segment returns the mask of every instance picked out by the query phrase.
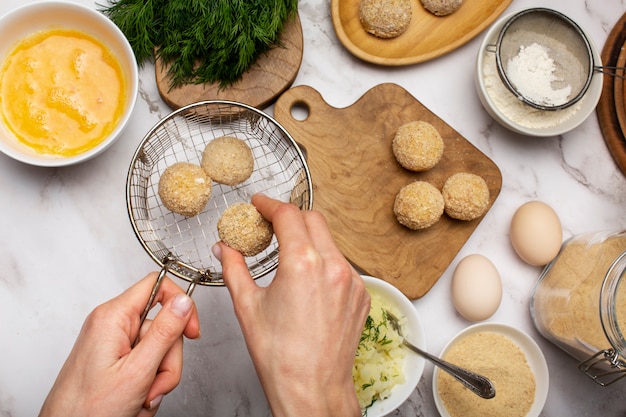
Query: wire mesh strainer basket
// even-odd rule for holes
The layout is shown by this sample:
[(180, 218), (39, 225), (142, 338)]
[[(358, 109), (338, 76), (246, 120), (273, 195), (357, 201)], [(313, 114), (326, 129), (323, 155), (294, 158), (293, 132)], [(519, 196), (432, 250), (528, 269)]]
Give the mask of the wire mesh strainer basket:
[[(142, 246), (162, 269), (153, 292), (155, 294), (165, 272), (190, 282), (188, 293), (192, 292), (196, 284), (211, 286), (224, 285), (220, 262), (212, 255), (211, 248), (218, 240), (217, 223), (223, 211), (234, 203), (249, 202), (253, 194), (262, 193), (277, 199), (293, 203), (302, 209), (311, 209), (313, 200), (311, 178), (304, 156), (296, 143), (286, 130), (271, 117), (255, 108), (241, 103), (214, 100), (196, 103), (181, 108), (161, 120), (147, 133), (133, 156), (127, 177), (126, 196), (128, 212), (133, 229)], [(213, 183), (212, 195), (205, 209), (195, 217), (185, 217), (169, 211), (162, 203), (158, 194), (158, 183), (163, 170), (177, 162), (191, 162), (199, 165), (205, 147), (210, 141), (223, 136), (231, 136), (245, 141), (253, 151), (254, 169), (250, 178), (236, 187)], [(278, 264), (278, 244), (274, 237), (269, 247), (257, 255), (246, 259), (252, 277), (256, 279), (273, 270)], [(145, 308), (150, 308), (153, 298)]]
[[(517, 13), (507, 21), (500, 32), (495, 48), (498, 73), (505, 86), (522, 101), (536, 108), (544, 110), (559, 110), (573, 105), (584, 96), (591, 82), (595, 70), (592, 46), (584, 31), (570, 18), (555, 10), (544, 8), (530, 8)], [(529, 51), (538, 47), (548, 55), (543, 60), (549, 60), (552, 70), (549, 76), (549, 95), (544, 94), (547, 74), (536, 51), (533, 60), (528, 59), (522, 70), (516, 71), (513, 62), (520, 57), (524, 50)]]

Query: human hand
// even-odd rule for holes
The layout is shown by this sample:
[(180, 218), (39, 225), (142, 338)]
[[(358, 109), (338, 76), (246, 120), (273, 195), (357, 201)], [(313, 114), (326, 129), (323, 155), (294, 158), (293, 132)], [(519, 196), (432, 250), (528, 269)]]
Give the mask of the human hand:
[(249, 351), (274, 416), (314, 415), (319, 416), (361, 416), (352, 377), (352, 371), (356, 351), (365, 320), (369, 312), (370, 300), (362, 279), (346, 260), (336, 246), (322, 214), (316, 211), (301, 211), (294, 205), (283, 203), (262, 195), (254, 195), (251, 201), (266, 219), (272, 223), (280, 247), (279, 262), (275, 277), (267, 287), (260, 287), (252, 279), (243, 257), (240, 253), (220, 242), (214, 248), (214, 253), (221, 260), (224, 280), (232, 297), (235, 312), (239, 321)]
[(181, 376), (183, 335), (192, 339), (200, 336), (197, 312), (191, 298), (169, 278), (164, 277), (154, 303), (160, 303), (162, 308), (152, 321), (146, 320), (141, 330), (141, 338), (133, 349), (132, 345), (139, 331), (140, 317), (156, 279), (156, 273), (152, 273), (117, 297), (95, 308), (86, 319), (74, 346), (40, 412), (40, 417), (107, 416), (123, 417), (154, 416), (163, 397), (178, 385)]

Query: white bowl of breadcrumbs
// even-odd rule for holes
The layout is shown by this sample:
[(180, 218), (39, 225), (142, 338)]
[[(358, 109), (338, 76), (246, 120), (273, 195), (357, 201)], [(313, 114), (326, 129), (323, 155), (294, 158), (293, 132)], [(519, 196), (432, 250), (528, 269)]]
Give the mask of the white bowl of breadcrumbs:
[(479, 323), (462, 330), (445, 346), (440, 356), (445, 360), (487, 377), (494, 385), (496, 396), (491, 399), (484, 399), (473, 393), (456, 380), (440, 369), (435, 369), (433, 376), (433, 393), (436, 406), (442, 417), (472, 417), (494, 415), (500, 415), (510, 417), (536, 417), (540, 415), (547, 398), (549, 383), (548, 367), (542, 352), (536, 342), (526, 333), (509, 325), (498, 323)]

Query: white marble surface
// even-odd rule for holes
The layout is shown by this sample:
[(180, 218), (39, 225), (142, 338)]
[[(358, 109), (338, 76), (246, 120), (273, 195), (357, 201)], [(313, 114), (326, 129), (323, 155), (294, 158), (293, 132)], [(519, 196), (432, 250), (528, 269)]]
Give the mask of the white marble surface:
[[(371, 65), (354, 58), (337, 40), (331, 21), (329, 0), (301, 0), (300, 9), (305, 41), (303, 63), (294, 85), (307, 84), (318, 90), (330, 105), (341, 108), (352, 104), (371, 87), (386, 81), (401, 85), (486, 154), (502, 169), (503, 189), (494, 206), (433, 289), (413, 304), (424, 319), (428, 349), (437, 354), (454, 334), (470, 324), (456, 314), (450, 300), (450, 276), (458, 260), (473, 252), (490, 257), (502, 275), (504, 296), (499, 310), (489, 321), (510, 323), (529, 333), (539, 343), (549, 364), (551, 385), (543, 416), (625, 416), (626, 406), (621, 400), (626, 382), (605, 389), (597, 386), (578, 371), (573, 360), (538, 335), (529, 316), (529, 296), (541, 269), (524, 264), (513, 252), (508, 237), (508, 224), (515, 209), (527, 200), (540, 199), (553, 206), (562, 219), (565, 237), (584, 231), (625, 228), (626, 182), (604, 144), (595, 113), (577, 129), (561, 137), (534, 139), (513, 134), (496, 124), (482, 108), (473, 87), (473, 64), (482, 35), (446, 56), (421, 64), (396, 69)], [(136, 112), (122, 139), (104, 154), (80, 166), (60, 169), (42, 169), (20, 164), (0, 154), (0, 417), (35, 416), (70, 348), (88, 311), (120, 292), (157, 267), (135, 239), (126, 211), (124, 190), (128, 164), (137, 145), (149, 128), (170, 111), (157, 94), (152, 67), (141, 69), (141, 89)], [(186, 344), (185, 369), (181, 385), (164, 400), (160, 415), (215, 416), (266, 416), (270, 414), (233, 314), (229, 296), (224, 288), (198, 288), (193, 295), (200, 309), (203, 338)], [(625, 0), (588, 1), (582, 0), (515, 0), (506, 12), (528, 7), (547, 6), (562, 11), (581, 24), (601, 49), (609, 32), (626, 9)], [(393, 416), (437, 416), (431, 392), (433, 366), (428, 364), (420, 385)], [(1, 14), (30, 0), (1, 0)], [(90, 0), (80, 2), (96, 7)]]

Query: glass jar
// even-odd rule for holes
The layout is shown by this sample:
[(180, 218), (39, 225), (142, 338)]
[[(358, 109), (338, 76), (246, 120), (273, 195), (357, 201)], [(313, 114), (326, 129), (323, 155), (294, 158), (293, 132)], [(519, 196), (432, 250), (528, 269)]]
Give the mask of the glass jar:
[(626, 232), (590, 233), (576, 236), (564, 242), (558, 255), (543, 271), (535, 287), (530, 305), (531, 315), (537, 329), (543, 336), (579, 361), (578, 368), (602, 386), (608, 385), (626, 375), (626, 293), (626, 279), (622, 279), (626, 273)]

